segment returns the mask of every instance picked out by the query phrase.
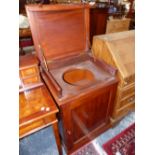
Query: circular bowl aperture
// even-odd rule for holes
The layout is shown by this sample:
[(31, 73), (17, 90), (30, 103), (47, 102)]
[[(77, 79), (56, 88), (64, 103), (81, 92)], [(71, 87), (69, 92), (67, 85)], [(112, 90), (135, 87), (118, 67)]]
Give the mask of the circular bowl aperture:
[(64, 73), (63, 76), (64, 81), (68, 83), (69, 84), (79, 86), (83, 86), (92, 82), (93, 80), (94, 82), (94, 76), (92, 72), (86, 69), (71, 69), (73, 70), (69, 70)]

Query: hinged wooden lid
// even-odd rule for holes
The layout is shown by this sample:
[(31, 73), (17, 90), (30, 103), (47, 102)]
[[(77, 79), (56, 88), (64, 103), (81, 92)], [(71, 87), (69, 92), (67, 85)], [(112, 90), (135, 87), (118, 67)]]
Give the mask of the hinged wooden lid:
[(47, 62), (52, 60), (53, 59), (58, 59), (61, 57), (66, 57), (66, 56), (78, 54), (89, 50), (89, 5), (83, 4), (56, 4), (54, 5), (27, 5), (26, 8), (27, 13), (33, 38), (36, 51), (39, 58), (42, 62), (42, 53), (43, 53)]

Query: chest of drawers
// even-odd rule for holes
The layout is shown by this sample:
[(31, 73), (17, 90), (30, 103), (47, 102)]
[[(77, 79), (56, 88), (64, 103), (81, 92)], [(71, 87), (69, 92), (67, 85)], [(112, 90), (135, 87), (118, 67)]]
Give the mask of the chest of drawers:
[(20, 55), (19, 62), (19, 73), (20, 83), (19, 90), (20, 92), (25, 90), (27, 89), (34, 88), (34, 87), (42, 85), (41, 78), (40, 80), (40, 75), (38, 74), (40, 74), (38, 66), (39, 61), (37, 59), (33, 54), (27, 54), (29, 55), (21, 56)]
[(118, 70), (117, 76), (119, 79), (119, 83), (117, 88), (117, 92), (115, 100), (115, 105), (113, 113), (113, 117), (112, 117), (114, 121), (119, 119), (122, 117), (131, 110), (133, 110), (135, 101), (134, 102), (135, 90), (135, 51), (134, 47), (135, 43), (134, 36), (134, 30), (130, 31), (118, 32), (117, 33), (102, 35), (95, 36), (93, 39), (93, 44), (92, 49), (94, 56), (98, 58), (103, 60), (109, 64), (117, 68)]

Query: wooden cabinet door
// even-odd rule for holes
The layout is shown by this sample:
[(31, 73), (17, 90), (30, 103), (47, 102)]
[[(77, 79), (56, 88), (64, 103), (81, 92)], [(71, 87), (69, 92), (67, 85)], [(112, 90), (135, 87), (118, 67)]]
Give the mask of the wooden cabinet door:
[(66, 103), (62, 110), (63, 112), (63, 120), (66, 137), (66, 141), (67, 145), (68, 148), (72, 148), (75, 145), (81, 141), (90, 133), (97, 128), (102, 126), (103, 127), (109, 120), (109, 116), (112, 110), (114, 100), (114, 96), (116, 89), (112, 86), (108, 87), (100, 90), (90, 93), (82, 97), (77, 100), (67, 104)]

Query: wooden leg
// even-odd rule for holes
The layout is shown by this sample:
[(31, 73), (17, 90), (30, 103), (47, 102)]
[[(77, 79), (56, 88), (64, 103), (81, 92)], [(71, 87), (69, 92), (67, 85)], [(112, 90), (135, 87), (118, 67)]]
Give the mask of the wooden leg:
[(52, 125), (53, 127), (55, 137), (58, 150), (59, 154), (60, 155), (62, 155), (62, 151), (60, 139), (58, 128), (58, 124), (56, 123), (55, 123)]

